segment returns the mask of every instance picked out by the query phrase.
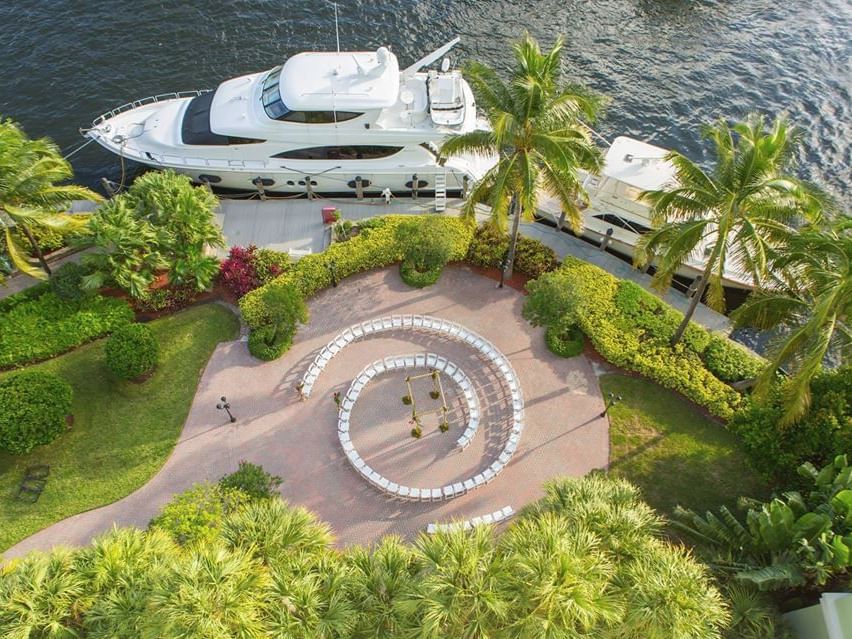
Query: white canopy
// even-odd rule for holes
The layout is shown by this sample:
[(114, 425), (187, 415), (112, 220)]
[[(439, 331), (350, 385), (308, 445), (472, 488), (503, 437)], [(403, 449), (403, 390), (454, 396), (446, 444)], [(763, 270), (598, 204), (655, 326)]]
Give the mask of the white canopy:
[(396, 56), (383, 46), (374, 52), (311, 52), (298, 54), (287, 60), (283, 67), (280, 82), (280, 92), (283, 100), (289, 109), (298, 111), (351, 110), (359, 111), (391, 107), (396, 103), (399, 92), (399, 68)]
[(668, 183), (675, 182), (674, 167), (663, 159), (668, 151), (659, 147), (624, 136), (620, 136), (615, 139), (606, 154), (603, 175), (625, 183), (643, 190), (654, 190), (659, 189)]

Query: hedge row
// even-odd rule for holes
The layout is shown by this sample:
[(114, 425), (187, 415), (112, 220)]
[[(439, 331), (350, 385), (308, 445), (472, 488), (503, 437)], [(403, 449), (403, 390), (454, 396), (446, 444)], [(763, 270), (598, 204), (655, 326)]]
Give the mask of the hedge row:
[(75, 302), (62, 300), (44, 284), (5, 299), (0, 307), (0, 368), (18, 367), (53, 357), (113, 331), (117, 327), (133, 321), (133, 312), (125, 301), (96, 295)]
[[(509, 235), (490, 224), (484, 224), (477, 227), (471, 240), (466, 260), (473, 264), (484, 267), (498, 267), (509, 248)], [(556, 268), (558, 261), (556, 254), (551, 248), (537, 240), (520, 235), (517, 242), (514, 269), (535, 279), (546, 272)]]
[[(395, 228), (412, 216), (390, 215), (372, 219), (359, 223), (360, 233), (346, 242), (334, 243), (321, 253), (309, 255), (302, 258), (286, 273), (277, 278), (272, 282), (292, 282), (307, 298), (332, 285), (332, 271), (338, 280), (365, 271), (390, 265), (402, 260), (402, 251), (396, 239)], [(453, 246), (450, 261), (462, 260), (466, 256), (474, 228), (469, 222), (454, 217), (439, 217), (440, 223), (446, 225), (453, 238)], [(265, 312), (262, 298), (264, 286), (246, 294), (239, 303), (243, 317), (250, 328), (256, 329), (269, 323), (269, 318)]]
[(717, 346), (720, 339), (696, 324), (691, 324), (682, 342), (673, 347), (668, 343), (682, 317), (680, 313), (632, 282), (620, 280), (594, 265), (568, 257), (558, 270), (564, 274), (569, 285), (575, 288), (581, 303), (576, 313), (578, 324), (600, 354), (613, 364), (639, 373), (707, 408), (712, 414), (727, 420), (744, 404), (744, 397), (715, 375), (702, 358), (712, 343), (714, 349), (725, 348), (725, 363), (731, 378), (760, 368), (762, 361), (744, 350), (733, 346), (729, 348)]

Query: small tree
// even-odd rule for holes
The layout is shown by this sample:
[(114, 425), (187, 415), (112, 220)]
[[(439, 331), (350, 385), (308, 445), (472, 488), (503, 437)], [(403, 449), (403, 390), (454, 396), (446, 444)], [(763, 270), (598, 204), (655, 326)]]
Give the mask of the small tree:
[(267, 338), (267, 344), (271, 345), (285, 339), (292, 337), (296, 330), (299, 323), (305, 324), (309, 318), (308, 308), (300, 291), (293, 285), (289, 283), (273, 283), (267, 287), (263, 294), (263, 302), (266, 308), (266, 313), (270, 320), (271, 330)]
[(219, 482), (219, 486), (225, 489), (235, 489), (244, 493), (253, 499), (265, 499), (278, 496), (277, 488), (282, 482), (282, 478), (266, 472), (261, 466), (240, 460), (238, 470), (233, 473), (224, 476)]
[(522, 310), (522, 316), (535, 326), (552, 326), (558, 324), (574, 324), (577, 320), (577, 313), (580, 302), (580, 296), (572, 285), (572, 279), (567, 273), (559, 271), (553, 271), (527, 283), (527, 290), (529, 294)]
[(396, 236), (403, 253), (403, 262), (420, 273), (440, 269), (445, 266), (451, 256), (453, 239), (447, 227), (441, 223), (440, 218), (433, 217), (420, 220), (412, 220), (401, 223), (396, 230)]

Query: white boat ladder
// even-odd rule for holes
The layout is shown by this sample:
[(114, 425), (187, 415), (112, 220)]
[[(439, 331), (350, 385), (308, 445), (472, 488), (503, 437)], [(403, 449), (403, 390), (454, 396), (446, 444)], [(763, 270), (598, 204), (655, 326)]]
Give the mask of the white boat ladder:
[(446, 211), (447, 197), (446, 181), (447, 177), (445, 173), (435, 175), (434, 193), (435, 201), (434, 207), (436, 212), (440, 213)]

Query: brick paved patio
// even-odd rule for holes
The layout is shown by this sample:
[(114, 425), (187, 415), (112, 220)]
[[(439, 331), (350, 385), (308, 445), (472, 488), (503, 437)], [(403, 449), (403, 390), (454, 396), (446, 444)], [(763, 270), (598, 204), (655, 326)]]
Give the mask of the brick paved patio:
[[(244, 342), (220, 344), (204, 373), (179, 443), (160, 473), (141, 489), (112, 505), (69, 518), (26, 539), (6, 553), (7, 557), (60, 544), (84, 544), (114, 524), (144, 526), (171, 496), (198, 481), (215, 480), (236, 469), (239, 460), (249, 460), (284, 478), (280, 493), (291, 502), (304, 505), (331, 524), (341, 544), (368, 543), (391, 532), (410, 538), (431, 522), (474, 517), (510, 505), (517, 510), (540, 495), (543, 481), (557, 474), (579, 475), (606, 465), (608, 457), (607, 419), (598, 417), (604, 405), (591, 364), (583, 357), (564, 360), (551, 355), (544, 345), (542, 329), (532, 328), (519, 316), (524, 297), (514, 289), (496, 289), (494, 282), (463, 267), (450, 267), (435, 286), (416, 291), (402, 283), (395, 268), (361, 274), (319, 294), (310, 302), (311, 322), (300, 330), (290, 351), (279, 361), (263, 363), (251, 358)], [(346, 391), (353, 376), (365, 365), (380, 357), (427, 351), (443, 355), (461, 366), (475, 386), (484, 413), (478, 434), (464, 453), (453, 450), (466, 418), (455, 385), (446, 379), (446, 392), (452, 411), (450, 432), (441, 434), (432, 422), (425, 420), (422, 440), (408, 436), (410, 409), (400, 401), (406, 391), (402, 374), (383, 375), (367, 386), (352, 415), (352, 437), (365, 459), (386, 477), (413, 485), (439, 485), (466, 477), (493, 463), (508, 434), (510, 413), (499, 377), (469, 347), (426, 333), (395, 331), (351, 344), (327, 365), (308, 400), (301, 403), (293, 387), (320, 348), (347, 325), (373, 317), (416, 312), (456, 321), (486, 337), (509, 358), (520, 379), (525, 401), (525, 427), (518, 451), (503, 472), (490, 484), (449, 502), (427, 504), (392, 502), (361, 479), (346, 461), (336, 436), (336, 408), (331, 394)], [(215, 408), (218, 396), (226, 394), (239, 421), (231, 426)], [(416, 400), (428, 404), (428, 382)]]

